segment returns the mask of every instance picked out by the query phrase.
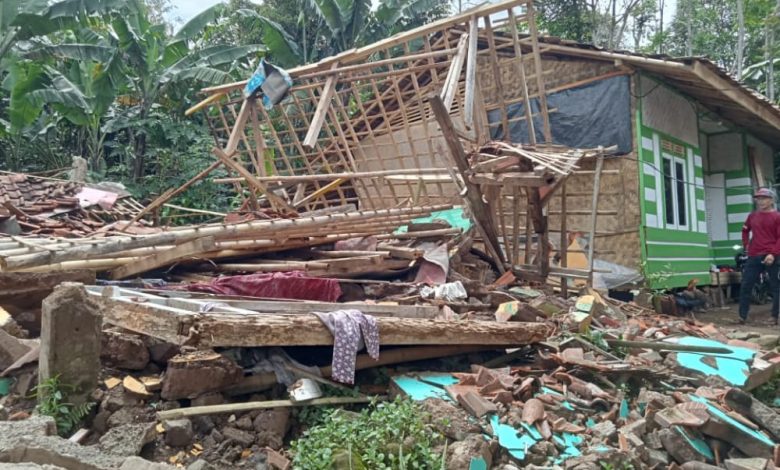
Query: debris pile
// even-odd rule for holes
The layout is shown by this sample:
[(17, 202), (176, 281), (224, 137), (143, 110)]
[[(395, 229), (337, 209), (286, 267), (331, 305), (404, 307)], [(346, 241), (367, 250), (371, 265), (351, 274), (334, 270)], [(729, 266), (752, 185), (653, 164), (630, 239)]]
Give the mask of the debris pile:
[[(472, 452), (464, 466), (456, 444), (451, 445), (448, 468), (514, 468), (555, 467), (574, 469), (621, 468), (774, 468), (778, 463), (779, 413), (747, 392), (774, 378), (780, 368), (780, 355), (775, 351), (762, 351), (762, 346), (775, 349), (779, 336), (748, 340), (730, 339), (712, 325), (653, 315), (631, 315), (618, 326), (613, 315), (589, 315), (593, 322), (583, 335), (580, 303), (553, 317), (562, 332), (536, 348), (524, 348), (461, 373), (422, 373), (393, 377), (392, 382), (396, 392), (416, 400), (444, 401), (450, 404), (433, 407), (460, 408), (479, 424), (465, 436), (451, 437), (465, 443), (482, 436), (498, 445), (481, 445), (490, 451)], [(598, 323), (615, 325), (595, 327)]]
[[(92, 185), (57, 179), (37, 177), (24, 174), (2, 172), (0, 176), (0, 233), (11, 235), (29, 234), (68, 238), (81, 237), (110, 230), (113, 222), (130, 219), (143, 209), (142, 205), (132, 198), (129, 193), (120, 188), (106, 185)], [(149, 224), (144, 220), (140, 225)]]

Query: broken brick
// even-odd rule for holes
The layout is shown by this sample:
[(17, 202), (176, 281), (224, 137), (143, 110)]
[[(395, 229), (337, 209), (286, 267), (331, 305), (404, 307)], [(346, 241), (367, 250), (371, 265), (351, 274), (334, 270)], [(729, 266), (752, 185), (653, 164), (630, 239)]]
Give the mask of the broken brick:
[(470, 391), (466, 393), (458, 396), (458, 403), (468, 412), (473, 416), (480, 418), (489, 413), (493, 413), (497, 412), (497, 408), (495, 404), (487, 400), (473, 391)]

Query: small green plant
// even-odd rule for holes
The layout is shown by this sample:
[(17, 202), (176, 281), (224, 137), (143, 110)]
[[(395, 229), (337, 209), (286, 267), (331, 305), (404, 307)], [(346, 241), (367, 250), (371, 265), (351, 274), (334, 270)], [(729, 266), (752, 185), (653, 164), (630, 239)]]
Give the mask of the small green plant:
[(434, 451), (435, 446), (444, 442), (444, 438), (429, 426), (425, 414), (416, 403), (410, 400), (397, 399), (393, 402), (373, 403), (358, 414), (333, 411), (321, 424), (311, 428), (299, 439), (292, 442), (293, 469), (324, 470), (339, 468), (388, 470), (407, 469), (444, 469), (444, 456)]
[(665, 285), (674, 274), (673, 269), (670, 263), (665, 264), (662, 270), (656, 271), (651, 271), (646, 261), (642, 261), (640, 265), (640, 272), (644, 279), (645, 286), (654, 296), (662, 294), (666, 291)]
[(89, 413), (94, 405), (94, 403), (90, 402), (79, 405), (72, 404), (66, 401), (68, 393), (74, 391), (75, 387), (69, 384), (62, 383), (58, 375), (46, 380), (38, 384), (33, 390), (35, 397), (39, 400), (35, 410), (40, 414), (50, 416), (54, 418), (59, 434), (63, 436), (67, 435), (76, 428), (79, 424)]
[(601, 465), (602, 470), (619, 470), (617, 469), (624, 470), (636, 470), (633, 464), (627, 462), (623, 462), (619, 467), (617, 467), (613, 464), (609, 462), (600, 462), (600, 467)]
[(776, 373), (770, 380), (753, 390), (752, 393), (755, 398), (767, 405), (772, 407), (777, 406), (776, 401), (780, 396), (780, 373)]

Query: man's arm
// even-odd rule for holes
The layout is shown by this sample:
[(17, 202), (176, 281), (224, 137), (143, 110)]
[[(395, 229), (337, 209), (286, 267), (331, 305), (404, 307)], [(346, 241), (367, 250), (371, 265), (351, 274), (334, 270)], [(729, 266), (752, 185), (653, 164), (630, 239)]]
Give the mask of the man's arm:
[(776, 213), (775, 220), (774, 218), (775, 226), (775, 237), (774, 246), (772, 252), (774, 259), (780, 258), (780, 213)]
[(747, 250), (748, 245), (749, 241), (749, 236), (751, 228), (751, 223), (752, 213), (748, 215), (748, 216), (742, 228), (742, 244), (744, 249)]

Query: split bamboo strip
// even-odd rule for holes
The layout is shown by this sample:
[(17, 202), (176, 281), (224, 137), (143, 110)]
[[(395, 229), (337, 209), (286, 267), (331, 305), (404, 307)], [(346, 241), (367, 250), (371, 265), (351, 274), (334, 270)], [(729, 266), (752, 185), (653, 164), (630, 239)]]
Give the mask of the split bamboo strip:
[(214, 236), (220, 239), (226, 239), (242, 234), (255, 234), (258, 238), (264, 234), (277, 233), (292, 227), (305, 227), (313, 230), (338, 221), (353, 222), (353, 229), (361, 226), (355, 223), (395, 215), (412, 215), (417, 216), (428, 215), (433, 211), (449, 209), (451, 205), (444, 205), (421, 208), (389, 209), (351, 213), (330, 214), (326, 216), (304, 217), (296, 219), (280, 219), (232, 224), (214, 224), (197, 227), (178, 227), (163, 233), (133, 237), (125, 236), (106, 238), (104, 242), (91, 245), (74, 245), (67, 249), (52, 251), (47, 250), (36, 253), (14, 256), (0, 257), (0, 266), (5, 270), (12, 270), (39, 265), (90, 257), (131, 249), (157, 245), (174, 244), (206, 236)]

